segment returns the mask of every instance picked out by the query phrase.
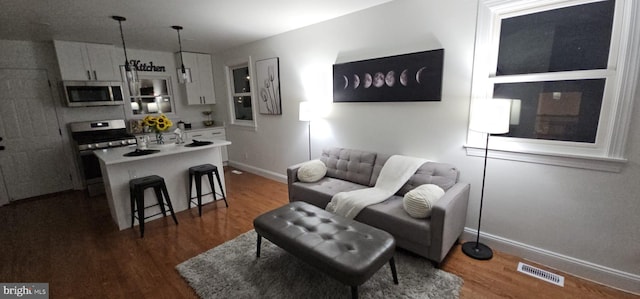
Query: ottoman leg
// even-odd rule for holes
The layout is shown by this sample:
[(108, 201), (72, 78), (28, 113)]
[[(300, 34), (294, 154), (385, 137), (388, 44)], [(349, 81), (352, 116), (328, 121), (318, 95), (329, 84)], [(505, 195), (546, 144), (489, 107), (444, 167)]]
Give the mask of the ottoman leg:
[(356, 286), (351, 286), (351, 289), (352, 299), (357, 299), (358, 297), (358, 287)]
[(398, 284), (398, 282), (397, 273), (395, 265), (394, 257), (391, 257), (390, 261), (389, 262), (391, 270), (394, 283), (394, 284)]
[(262, 238), (260, 234), (257, 234), (257, 244), (256, 257), (260, 257), (261, 241)]

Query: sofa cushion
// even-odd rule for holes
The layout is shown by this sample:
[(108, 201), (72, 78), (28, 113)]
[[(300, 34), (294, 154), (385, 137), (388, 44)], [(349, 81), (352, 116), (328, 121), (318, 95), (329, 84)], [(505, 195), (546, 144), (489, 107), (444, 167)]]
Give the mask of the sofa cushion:
[(324, 177), (327, 171), (327, 168), (323, 162), (319, 160), (311, 160), (301, 165), (297, 172), (297, 176), (300, 181), (305, 182), (315, 182), (319, 180)]
[(362, 185), (339, 179), (329, 177), (325, 177), (318, 181), (311, 183), (296, 182), (289, 186), (290, 201), (304, 201), (324, 209), (334, 195), (339, 192), (356, 190), (366, 188), (368, 187)]
[(327, 167), (327, 176), (367, 186), (374, 186), (370, 184), (371, 175), (376, 158), (376, 153), (342, 148), (328, 148), (324, 149), (320, 159)]
[(411, 217), (418, 218), (428, 218), (431, 214), (431, 210), (437, 200), (438, 200), (444, 195), (445, 191), (437, 185), (431, 184), (424, 184), (406, 193), (403, 198), (403, 205), (404, 209)]
[(458, 180), (459, 171), (451, 165), (446, 163), (432, 162), (425, 162), (396, 194), (403, 197), (408, 191), (412, 190), (421, 185), (428, 184), (434, 184), (446, 191), (452, 187)]
[(411, 240), (416, 243), (425, 246), (431, 245), (431, 227), (429, 219), (420, 219), (410, 217), (403, 208), (403, 198), (399, 196), (395, 195), (381, 203), (369, 206), (364, 209), (356, 216), (355, 220), (365, 223), (388, 232), (395, 236), (398, 239), (406, 239)]

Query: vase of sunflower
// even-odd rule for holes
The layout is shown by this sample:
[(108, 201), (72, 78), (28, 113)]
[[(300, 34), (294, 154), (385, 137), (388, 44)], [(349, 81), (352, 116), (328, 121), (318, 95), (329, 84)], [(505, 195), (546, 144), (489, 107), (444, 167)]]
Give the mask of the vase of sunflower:
[(150, 116), (152, 115), (146, 116), (143, 120), (143, 125), (149, 128), (149, 130), (155, 132), (156, 136), (156, 142), (159, 144), (164, 144), (164, 139), (163, 132), (167, 131), (173, 125), (172, 121), (163, 114), (158, 115), (160, 116)]

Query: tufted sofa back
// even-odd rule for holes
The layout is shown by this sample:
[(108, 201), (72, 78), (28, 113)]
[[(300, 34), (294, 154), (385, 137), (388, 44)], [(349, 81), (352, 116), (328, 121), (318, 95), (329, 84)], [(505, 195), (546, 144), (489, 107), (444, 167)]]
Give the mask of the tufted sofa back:
[[(445, 191), (452, 187), (458, 180), (459, 174), (459, 170), (450, 164), (430, 161), (423, 164), (409, 180), (403, 186), (396, 194), (402, 196), (407, 192), (423, 184), (434, 184), (439, 186)], [(385, 154), (378, 154), (371, 179), (371, 186), (375, 185), (375, 183), (382, 167), (391, 155)]]
[(368, 152), (350, 149), (333, 147), (333, 148), (324, 148), (320, 159), (327, 167), (327, 172), (326, 176), (340, 179), (368, 186), (374, 186), (370, 184), (376, 158), (377, 154), (372, 152)]
[[(325, 148), (320, 159), (327, 167), (327, 176), (352, 182), (371, 187), (375, 185), (378, 177), (383, 166), (391, 155), (336, 147)], [(458, 180), (459, 174), (459, 170), (450, 164), (435, 162), (425, 162), (408, 181), (396, 194), (402, 196), (407, 192), (423, 184), (434, 184), (439, 186), (446, 191), (454, 185)]]

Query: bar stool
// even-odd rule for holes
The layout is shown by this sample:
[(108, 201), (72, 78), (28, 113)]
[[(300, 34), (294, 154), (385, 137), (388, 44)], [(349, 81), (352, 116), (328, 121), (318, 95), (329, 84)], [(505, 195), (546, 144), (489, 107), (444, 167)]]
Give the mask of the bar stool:
[[(166, 217), (166, 211), (165, 206), (167, 206), (176, 225), (178, 224), (168, 193), (164, 179), (157, 175), (151, 175), (130, 180), (129, 184), (130, 190), (131, 219), (132, 229), (134, 225), (134, 218), (138, 219), (139, 223), (141, 239), (144, 237), (144, 220), (151, 217), (161, 214)], [(158, 203), (154, 205), (144, 206), (144, 191), (149, 188), (153, 188), (155, 192)], [(144, 210), (159, 205), (161, 212), (145, 217)], [(164, 195), (164, 202), (163, 199), (163, 193)]]
[[(199, 216), (201, 216), (202, 212), (202, 196), (205, 195), (213, 194), (214, 201), (216, 201), (216, 194), (221, 195), (226, 207), (228, 207), (228, 205), (217, 167), (211, 164), (201, 164), (203, 165), (194, 166), (189, 168), (189, 197), (188, 208), (191, 208), (191, 204), (192, 202), (198, 206)], [(206, 174), (207, 175), (211, 188), (211, 192), (202, 195), (202, 176)], [(213, 180), (213, 175), (215, 174), (221, 193), (215, 193), (215, 186)], [(192, 197), (192, 191), (193, 181), (195, 177), (196, 193), (197, 193), (196, 197)], [(197, 197), (197, 203), (192, 200)]]

